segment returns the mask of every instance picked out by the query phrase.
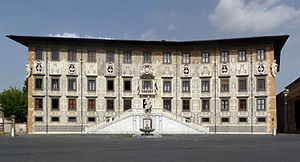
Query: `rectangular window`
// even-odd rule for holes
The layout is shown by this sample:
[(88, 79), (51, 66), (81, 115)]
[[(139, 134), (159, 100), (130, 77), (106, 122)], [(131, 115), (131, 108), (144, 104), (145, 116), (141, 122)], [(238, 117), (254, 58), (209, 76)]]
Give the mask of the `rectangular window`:
[(131, 63), (131, 52), (125, 52), (124, 55), (124, 63)]
[(35, 109), (43, 109), (43, 99), (39, 98), (35, 99)]
[(239, 99), (239, 111), (246, 111), (247, 109), (247, 99)]
[(59, 90), (59, 79), (54, 78), (56, 79), (51, 79), (51, 86), (52, 90), (56, 90), (55, 91)]
[(164, 110), (171, 111), (171, 100), (170, 99), (166, 99), (164, 100), (163, 101), (163, 106)]
[(76, 79), (69, 79), (68, 84), (68, 90), (71, 91), (76, 91)]
[(209, 100), (207, 99), (203, 99), (202, 102), (202, 111), (209, 111)]
[(131, 105), (132, 101), (129, 99), (125, 99), (124, 102), (124, 111), (132, 109), (131, 108), (131, 107), (132, 103)]
[(182, 92), (190, 92), (190, 81), (182, 81)]
[(266, 90), (265, 87), (265, 79), (263, 78), (259, 78), (261, 79), (257, 79), (257, 90), (260, 91), (265, 91)]
[(240, 51), (239, 52), (239, 61), (241, 62), (245, 62), (246, 60), (246, 51), (242, 50)]
[(96, 91), (96, 80), (94, 79), (88, 79), (88, 91)]
[(247, 122), (247, 118), (241, 117), (243, 118), (239, 118), (239, 122)]
[(35, 121), (38, 122), (42, 122), (43, 121), (43, 117), (35, 117)]
[(210, 89), (209, 82), (208, 80), (204, 80), (203, 82), (202, 80), (202, 92), (209, 92)]
[(203, 52), (202, 55), (202, 63), (209, 63), (209, 53), (207, 52)]
[(59, 99), (53, 98), (52, 101), (52, 110), (58, 110), (59, 108)]
[(183, 53), (183, 61), (182, 59), (183, 64), (189, 64), (190, 62), (190, 54), (188, 53)]
[(52, 50), (52, 53), (51, 57), (52, 61), (59, 61), (59, 51), (57, 50)]
[(209, 122), (209, 118), (202, 118), (202, 122)]
[(69, 99), (68, 108), (70, 110), (76, 110), (76, 99)]
[(42, 55), (43, 51), (42, 49), (37, 49), (35, 54), (37, 54), (35, 56), (36, 60), (43, 60), (43, 53)]
[(51, 121), (54, 122), (59, 122), (59, 117), (51, 117)]
[(183, 105), (183, 111), (189, 111), (190, 109), (190, 100), (184, 100), (182, 101)]
[(261, 49), (257, 50), (257, 60), (265, 60), (265, 50)]
[(229, 122), (229, 118), (221, 118), (221, 121), (224, 122), (228, 123)]
[(145, 52), (144, 55), (144, 63), (151, 63), (151, 54), (149, 52)]
[(247, 78), (240, 78), (238, 84), (239, 82), (239, 86), (237, 87), (239, 87), (239, 91), (247, 91)]
[(222, 99), (221, 102), (221, 110), (224, 111), (229, 111), (229, 100), (227, 99)]
[(151, 81), (144, 81), (143, 84), (143, 89), (148, 90), (152, 89)]
[(43, 88), (42, 84), (43, 86), (43, 79), (41, 78), (36, 78), (35, 81), (35, 89), (38, 90), (42, 90)]
[(229, 90), (229, 79), (221, 79), (221, 92), (228, 92)]
[(129, 80), (124, 80), (124, 91), (131, 91), (131, 81)]
[(107, 80), (107, 90), (110, 91), (114, 91), (114, 80)]
[(171, 92), (171, 81), (163, 81), (163, 91), (166, 92)]
[(76, 57), (76, 50), (69, 50), (68, 53), (68, 61), (72, 62), (76, 62), (77, 58)]
[(257, 120), (259, 122), (266, 122), (266, 118), (264, 117), (258, 117)]
[(107, 52), (107, 63), (113, 63), (114, 61), (114, 53), (112, 52)]
[(77, 118), (75, 117), (68, 117), (68, 122), (77, 122)]
[(88, 62), (96, 62), (96, 55), (95, 51), (88, 51)]
[(95, 104), (95, 99), (88, 99), (88, 110), (95, 110), (96, 109)]
[(107, 103), (106, 107), (107, 105), (107, 110), (113, 111), (114, 109), (114, 100), (113, 99), (109, 99), (108, 98)]
[(222, 51), (221, 54), (221, 62), (228, 62), (228, 51)]
[(257, 98), (257, 110), (260, 111), (264, 111), (265, 109), (265, 99), (263, 99), (259, 98), (258, 100)]
[(165, 64), (170, 64), (171, 62), (171, 54), (169, 53), (164, 53), (163, 58), (164, 65)]
[(88, 122), (95, 122), (96, 121), (95, 117), (88, 117)]

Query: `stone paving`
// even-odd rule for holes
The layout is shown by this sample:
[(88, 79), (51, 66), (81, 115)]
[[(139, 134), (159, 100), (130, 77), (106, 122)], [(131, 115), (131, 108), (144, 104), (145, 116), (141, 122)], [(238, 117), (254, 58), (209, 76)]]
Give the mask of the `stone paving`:
[(8, 136), (0, 136), (0, 161), (6, 162), (23, 161), (89, 161), (130, 161), (168, 161), (172, 162), (177, 161), (258, 161), (299, 161), (300, 157), (300, 134), (281, 134), (277, 136), (265, 135), (170, 135), (159, 138), (134, 138), (130, 135), (38, 135), (26, 135), (18, 136), (13, 138)]

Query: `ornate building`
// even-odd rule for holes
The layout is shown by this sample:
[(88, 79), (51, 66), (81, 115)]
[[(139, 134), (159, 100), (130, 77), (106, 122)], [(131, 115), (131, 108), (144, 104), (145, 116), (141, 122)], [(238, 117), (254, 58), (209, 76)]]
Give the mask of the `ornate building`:
[(275, 79), (280, 63), (280, 53), (289, 35), (238, 38), (226, 39), (176, 42), (172, 41), (111, 40), (99, 39), (22, 36), (8, 35), (9, 38), (18, 42), (28, 48), (28, 63), (26, 67), (28, 75), (28, 133), (118, 133), (139, 134), (142, 123), (143, 110), (146, 98), (150, 99), (152, 104), (151, 115), (153, 122), (154, 133), (167, 134), (233, 133), (247, 133), (264, 134), (271, 133), (276, 127), (276, 96)]

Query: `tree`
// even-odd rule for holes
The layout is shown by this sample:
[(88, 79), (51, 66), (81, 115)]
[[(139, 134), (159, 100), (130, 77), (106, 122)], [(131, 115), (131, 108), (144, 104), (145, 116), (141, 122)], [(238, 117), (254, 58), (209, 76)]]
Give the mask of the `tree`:
[[(28, 95), (26, 90), (27, 89), (23, 87), (23, 90), (18, 90), (20, 89), (10, 87), (10, 88), (0, 93), (0, 102), (2, 105), (4, 109), (4, 113), (6, 117), (10, 117), (11, 115), (15, 115), (16, 117), (16, 121), (23, 122), (25, 122), (27, 117), (27, 111)], [(26, 82), (25, 80), (24, 86), (26, 86)]]

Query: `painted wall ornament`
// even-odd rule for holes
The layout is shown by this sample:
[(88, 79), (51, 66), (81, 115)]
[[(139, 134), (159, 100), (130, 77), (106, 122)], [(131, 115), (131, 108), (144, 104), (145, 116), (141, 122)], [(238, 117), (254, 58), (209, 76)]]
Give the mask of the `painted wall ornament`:
[(114, 70), (113, 66), (112, 65), (108, 65), (107, 70), (108, 73), (112, 74)]
[(148, 65), (143, 65), (140, 72), (141, 76), (141, 78), (154, 78), (153, 70), (151, 65), (147, 64)]
[(278, 67), (278, 63), (277, 65), (276, 60), (273, 60), (271, 67), (271, 72), (273, 77), (275, 78), (277, 74)]
[(41, 62), (37, 62), (35, 68), (37, 73), (41, 74), (42, 72), (43, 67)]
[(264, 72), (264, 66), (261, 64), (260, 64), (257, 69), (257, 71), (260, 75), (261, 74)]
[(222, 74), (227, 74), (228, 72), (228, 68), (226, 64), (223, 64), (221, 70)]
[(71, 74), (75, 74), (76, 70), (75, 64), (74, 63), (70, 63), (69, 66), (69, 71)]

